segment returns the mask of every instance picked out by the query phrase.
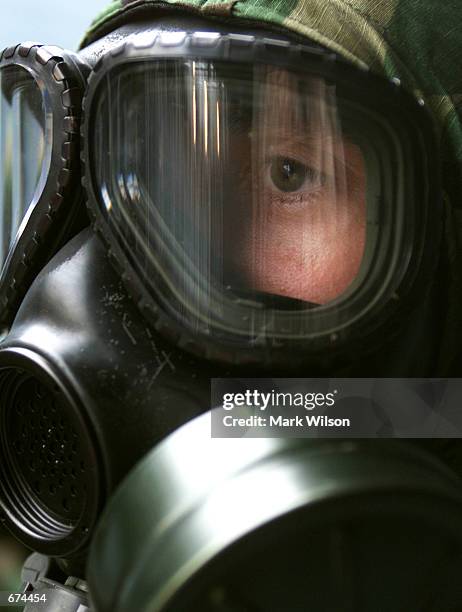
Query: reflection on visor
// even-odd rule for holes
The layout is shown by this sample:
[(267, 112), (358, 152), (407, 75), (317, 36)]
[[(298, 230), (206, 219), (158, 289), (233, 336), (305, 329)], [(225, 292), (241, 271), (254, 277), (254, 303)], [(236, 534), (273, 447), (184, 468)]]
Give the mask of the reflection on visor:
[(3, 264), (13, 243), (21, 223), (27, 210), (32, 203), (36, 192), (39, 187), (39, 181), (45, 161), (45, 112), (42, 94), (33, 76), (21, 66), (5, 66), (0, 71), (0, 240), (0, 269)]
[(159, 60), (122, 67), (105, 77), (95, 114), (93, 162), (104, 212), (115, 235), (146, 284), (171, 314), (193, 329), (208, 333), (213, 329), (261, 337), (271, 333), (297, 337), (313, 330), (307, 313), (351, 293), (358, 278), (366, 245), (366, 164), (353, 128), (346, 130), (335, 86), (316, 76), (300, 75), (281, 68), (183, 60)]

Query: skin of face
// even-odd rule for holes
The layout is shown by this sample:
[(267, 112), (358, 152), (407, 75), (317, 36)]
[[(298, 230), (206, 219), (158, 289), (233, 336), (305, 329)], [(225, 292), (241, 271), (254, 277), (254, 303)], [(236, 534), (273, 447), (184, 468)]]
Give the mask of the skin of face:
[(321, 79), (312, 79), (307, 102), (302, 106), (295, 76), (282, 69), (274, 69), (266, 74), (261, 105), (251, 132), (233, 137), (233, 163), (241, 169), (235, 183), (239, 193), (238, 204), (233, 211), (232, 242), (228, 251), (233, 271), (248, 287), (261, 292), (288, 297), (321, 305), (333, 301), (344, 293), (357, 276), (364, 252), (366, 219), (366, 178), (364, 161), (360, 148), (342, 134), (337, 115), (334, 95)]

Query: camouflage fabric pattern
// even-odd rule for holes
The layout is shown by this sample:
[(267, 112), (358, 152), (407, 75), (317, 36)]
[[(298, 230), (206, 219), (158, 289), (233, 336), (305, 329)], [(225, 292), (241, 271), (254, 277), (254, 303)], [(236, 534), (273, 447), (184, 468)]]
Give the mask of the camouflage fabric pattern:
[(427, 98), (444, 122), (454, 106), (451, 100), (451, 94), (457, 93), (462, 83), (462, 70), (456, 79), (457, 72), (454, 68), (462, 58), (462, 30), (457, 25), (462, 17), (462, 6), (455, 0), (444, 3), (437, 3), (433, 0), (210, 0), (114, 0), (108, 7), (93, 23), (86, 36), (83, 44), (98, 36), (98, 31), (115, 18), (141, 7), (151, 6), (158, 9), (173, 6), (208, 16), (245, 19), (255, 22), (265, 22), (286, 28), (322, 44), (358, 65), (367, 65), (380, 74), (401, 79), (404, 85)]
[[(449, 275), (449, 306), (446, 323), (448, 331), (441, 353), (447, 361), (460, 351), (462, 332), (460, 305), (462, 298), (462, 127), (460, 117), (462, 109), (462, 3), (458, 0), (439, 1), (433, 0), (222, 0), (114, 0), (92, 25), (83, 43), (87, 44), (109, 30), (120, 18), (135, 16), (137, 10), (150, 6), (159, 10), (174, 7), (205, 16), (225, 19), (231, 22), (235, 18), (286, 28), (326, 46), (356, 65), (367, 65), (375, 72), (388, 78), (398, 78), (404, 86), (416, 96), (423, 99), (434, 114), (441, 138), (443, 162), (443, 176), (448, 213), (445, 241)], [(442, 372), (447, 370), (447, 363), (441, 366)]]

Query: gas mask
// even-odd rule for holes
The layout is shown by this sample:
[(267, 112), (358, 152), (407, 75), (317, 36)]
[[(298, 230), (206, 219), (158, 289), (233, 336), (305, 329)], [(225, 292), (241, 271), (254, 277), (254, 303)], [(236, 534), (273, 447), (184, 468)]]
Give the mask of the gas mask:
[[(424, 102), (404, 92), (397, 80), (387, 81), (347, 62), (321, 46), (283, 32), (235, 28), (193, 18), (166, 17), (122, 25), (75, 54), (31, 43), (4, 50), (0, 64), (1, 104), (0, 148), (2, 265), (0, 299), (4, 335), (0, 348), (0, 505), (7, 528), (35, 551), (57, 560), (60, 572), (89, 579), (95, 610), (258, 610), (339, 609), (338, 598), (363, 597), (363, 609), (372, 609), (371, 594), (348, 595), (350, 554), (367, 564), (369, 542), (383, 551), (381, 572), (389, 572), (395, 533), (403, 552), (393, 577), (406, 573), (415, 592), (438, 559), (451, 575), (460, 569), (461, 495), (458, 478), (425, 452), (404, 444), (374, 444), (365, 442), (209, 440), (210, 377), (252, 375), (434, 376), (444, 291), (438, 283), (443, 214), (436, 134)], [(264, 563), (267, 542), (274, 544), (273, 582), (284, 558), (284, 590), (250, 579), (250, 572)], [(411, 609), (418, 605), (398, 583), (395, 592), (383, 591), (385, 610)], [(458, 597), (438, 573), (423, 606), (443, 589)], [(306, 599), (301, 567), (312, 576), (312, 600)], [(337, 563), (332, 592), (321, 566)], [(294, 543), (302, 537), (317, 553), (306, 567), (307, 550)], [(423, 550), (416, 544), (429, 529), (432, 534), (425, 546), (426, 562), (418, 566)], [(94, 535), (101, 510), (111, 497), (110, 506)], [(94, 549), (85, 573), (90, 542)]]

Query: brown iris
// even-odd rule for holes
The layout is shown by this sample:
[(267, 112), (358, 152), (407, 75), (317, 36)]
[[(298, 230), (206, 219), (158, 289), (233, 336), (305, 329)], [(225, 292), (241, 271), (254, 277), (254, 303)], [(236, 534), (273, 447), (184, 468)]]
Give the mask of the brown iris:
[(271, 178), (276, 188), (283, 192), (294, 192), (299, 190), (305, 182), (309, 174), (309, 168), (300, 162), (292, 158), (278, 156), (272, 159), (271, 163), (270, 172)]

